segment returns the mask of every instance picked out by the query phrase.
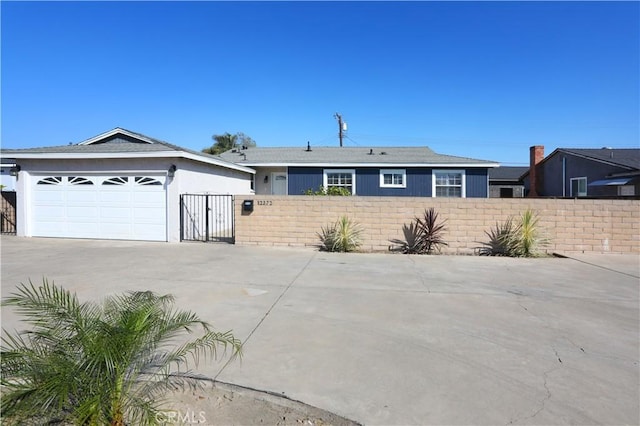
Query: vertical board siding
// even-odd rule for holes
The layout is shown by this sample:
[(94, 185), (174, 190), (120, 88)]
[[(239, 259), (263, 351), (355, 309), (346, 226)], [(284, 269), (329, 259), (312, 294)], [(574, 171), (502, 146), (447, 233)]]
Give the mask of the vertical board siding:
[[(405, 188), (380, 188), (380, 168), (370, 168), (355, 168), (356, 174), (356, 195), (363, 196), (393, 196), (432, 197), (432, 168), (405, 168), (407, 184)], [(308, 189), (317, 190), (323, 183), (323, 173), (326, 168), (316, 167), (289, 167), (288, 195), (303, 195)], [(470, 198), (488, 198), (488, 169), (466, 169), (466, 196)], [(397, 167), (388, 167), (394, 169), (403, 168)]]
[[(405, 168), (407, 181), (405, 188), (386, 188), (380, 187), (380, 168), (360, 168), (356, 170), (356, 194), (362, 196), (416, 196), (431, 197), (432, 193), (432, 172), (430, 168)], [(390, 167), (394, 169), (403, 169), (398, 167)]]
[(321, 186), (323, 185), (323, 169), (316, 167), (288, 167), (288, 195), (304, 195), (305, 191), (311, 189), (315, 191)]
[(488, 169), (466, 169), (466, 198), (488, 198)]

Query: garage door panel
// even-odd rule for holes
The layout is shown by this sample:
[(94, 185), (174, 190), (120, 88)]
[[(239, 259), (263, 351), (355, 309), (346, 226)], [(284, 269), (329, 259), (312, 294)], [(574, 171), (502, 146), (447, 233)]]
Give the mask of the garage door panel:
[(120, 220), (124, 219), (128, 220), (131, 218), (132, 214), (131, 208), (127, 206), (120, 207), (105, 207), (101, 208), (100, 215), (101, 219), (109, 221), (116, 220)]
[(98, 229), (96, 224), (92, 222), (74, 222), (73, 224), (69, 224), (66, 231), (66, 236), (73, 238), (98, 238), (99, 236)]
[(82, 203), (95, 204), (97, 200), (97, 195), (94, 191), (80, 190), (74, 189), (67, 191), (66, 196), (66, 201), (69, 203)]
[(134, 225), (134, 234), (136, 237), (136, 239), (144, 240), (159, 241), (163, 241), (166, 239), (159, 239), (158, 235), (161, 235), (165, 230), (164, 224), (141, 224), (137, 223), (139, 224)]
[(58, 202), (64, 202), (65, 198), (63, 193), (59, 190), (54, 190), (48, 191), (44, 190), (36, 191), (34, 195), (35, 195), (35, 199), (37, 203)]
[(37, 236), (143, 240), (166, 241), (166, 191), (163, 184), (164, 177), (102, 176), (75, 176), (52, 176), (36, 178), (32, 188), (33, 209), (32, 214), (32, 235)]
[(83, 219), (88, 222), (95, 222), (98, 217), (98, 210), (97, 206), (78, 206), (71, 205), (66, 207), (66, 213), (67, 217), (76, 219), (73, 222), (77, 222)]

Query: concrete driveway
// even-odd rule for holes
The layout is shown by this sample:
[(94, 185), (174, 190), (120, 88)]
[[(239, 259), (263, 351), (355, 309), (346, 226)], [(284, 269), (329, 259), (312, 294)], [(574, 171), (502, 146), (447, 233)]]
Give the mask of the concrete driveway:
[[(194, 310), (221, 330), (231, 329), (245, 342), (243, 362), (210, 362), (199, 370), (219, 380), (282, 394), (366, 424), (640, 424), (639, 309), (640, 265), (638, 256), (580, 256), (576, 258), (516, 259), (451, 256), (413, 256), (382, 254), (331, 254), (307, 250), (204, 244), (177, 244), (4, 237), (1, 241), (3, 298), (19, 283), (46, 277), (88, 299), (116, 292), (147, 289), (176, 295), (178, 307)], [(2, 309), (3, 327), (11, 329), (18, 324), (9, 309)]]

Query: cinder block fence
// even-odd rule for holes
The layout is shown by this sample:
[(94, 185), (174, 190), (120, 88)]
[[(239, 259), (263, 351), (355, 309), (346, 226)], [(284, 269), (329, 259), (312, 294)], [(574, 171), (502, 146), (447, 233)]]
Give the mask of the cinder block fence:
[[(358, 222), (363, 229), (363, 251), (387, 251), (393, 239), (402, 239), (402, 225), (423, 214), (425, 209), (434, 207), (442, 219), (447, 219), (445, 239), (450, 246), (442, 248), (444, 253), (457, 254), (473, 254), (481, 241), (489, 241), (484, 231), (488, 231), (498, 222), (502, 222), (510, 216), (517, 216), (530, 207), (540, 216), (540, 227), (551, 240), (547, 250), (551, 252), (628, 253), (640, 253), (640, 200), (526, 199), (451, 199), (392, 197), (264, 196), (238, 196), (235, 201), (236, 227), (236, 243), (244, 245), (314, 246), (319, 242), (317, 235), (322, 226), (336, 221), (340, 216), (345, 215)], [(243, 200), (254, 200), (254, 208), (252, 212), (243, 211)]]

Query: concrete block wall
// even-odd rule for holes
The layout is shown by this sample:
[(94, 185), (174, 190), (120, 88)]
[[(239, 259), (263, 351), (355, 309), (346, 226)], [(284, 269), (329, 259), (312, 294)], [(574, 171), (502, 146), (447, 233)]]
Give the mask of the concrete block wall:
[[(442, 219), (447, 219), (445, 238), (449, 245), (443, 248), (442, 252), (452, 254), (473, 254), (481, 241), (489, 241), (484, 231), (488, 231), (498, 222), (502, 222), (510, 216), (518, 216), (528, 208), (534, 209), (540, 217), (540, 227), (551, 240), (547, 252), (624, 253), (640, 253), (640, 200), (522, 199), (448, 199), (401, 197), (335, 197), (313, 196), (238, 196), (235, 201), (236, 225), (236, 243), (248, 245), (315, 246), (319, 243), (317, 234), (323, 226), (336, 221), (340, 216), (345, 215), (358, 222), (363, 229), (363, 251), (388, 251), (391, 239), (402, 239), (402, 225), (411, 222), (415, 216), (421, 216), (426, 208), (434, 207)], [(242, 212), (242, 201), (248, 199), (254, 199), (254, 209), (252, 213)]]

